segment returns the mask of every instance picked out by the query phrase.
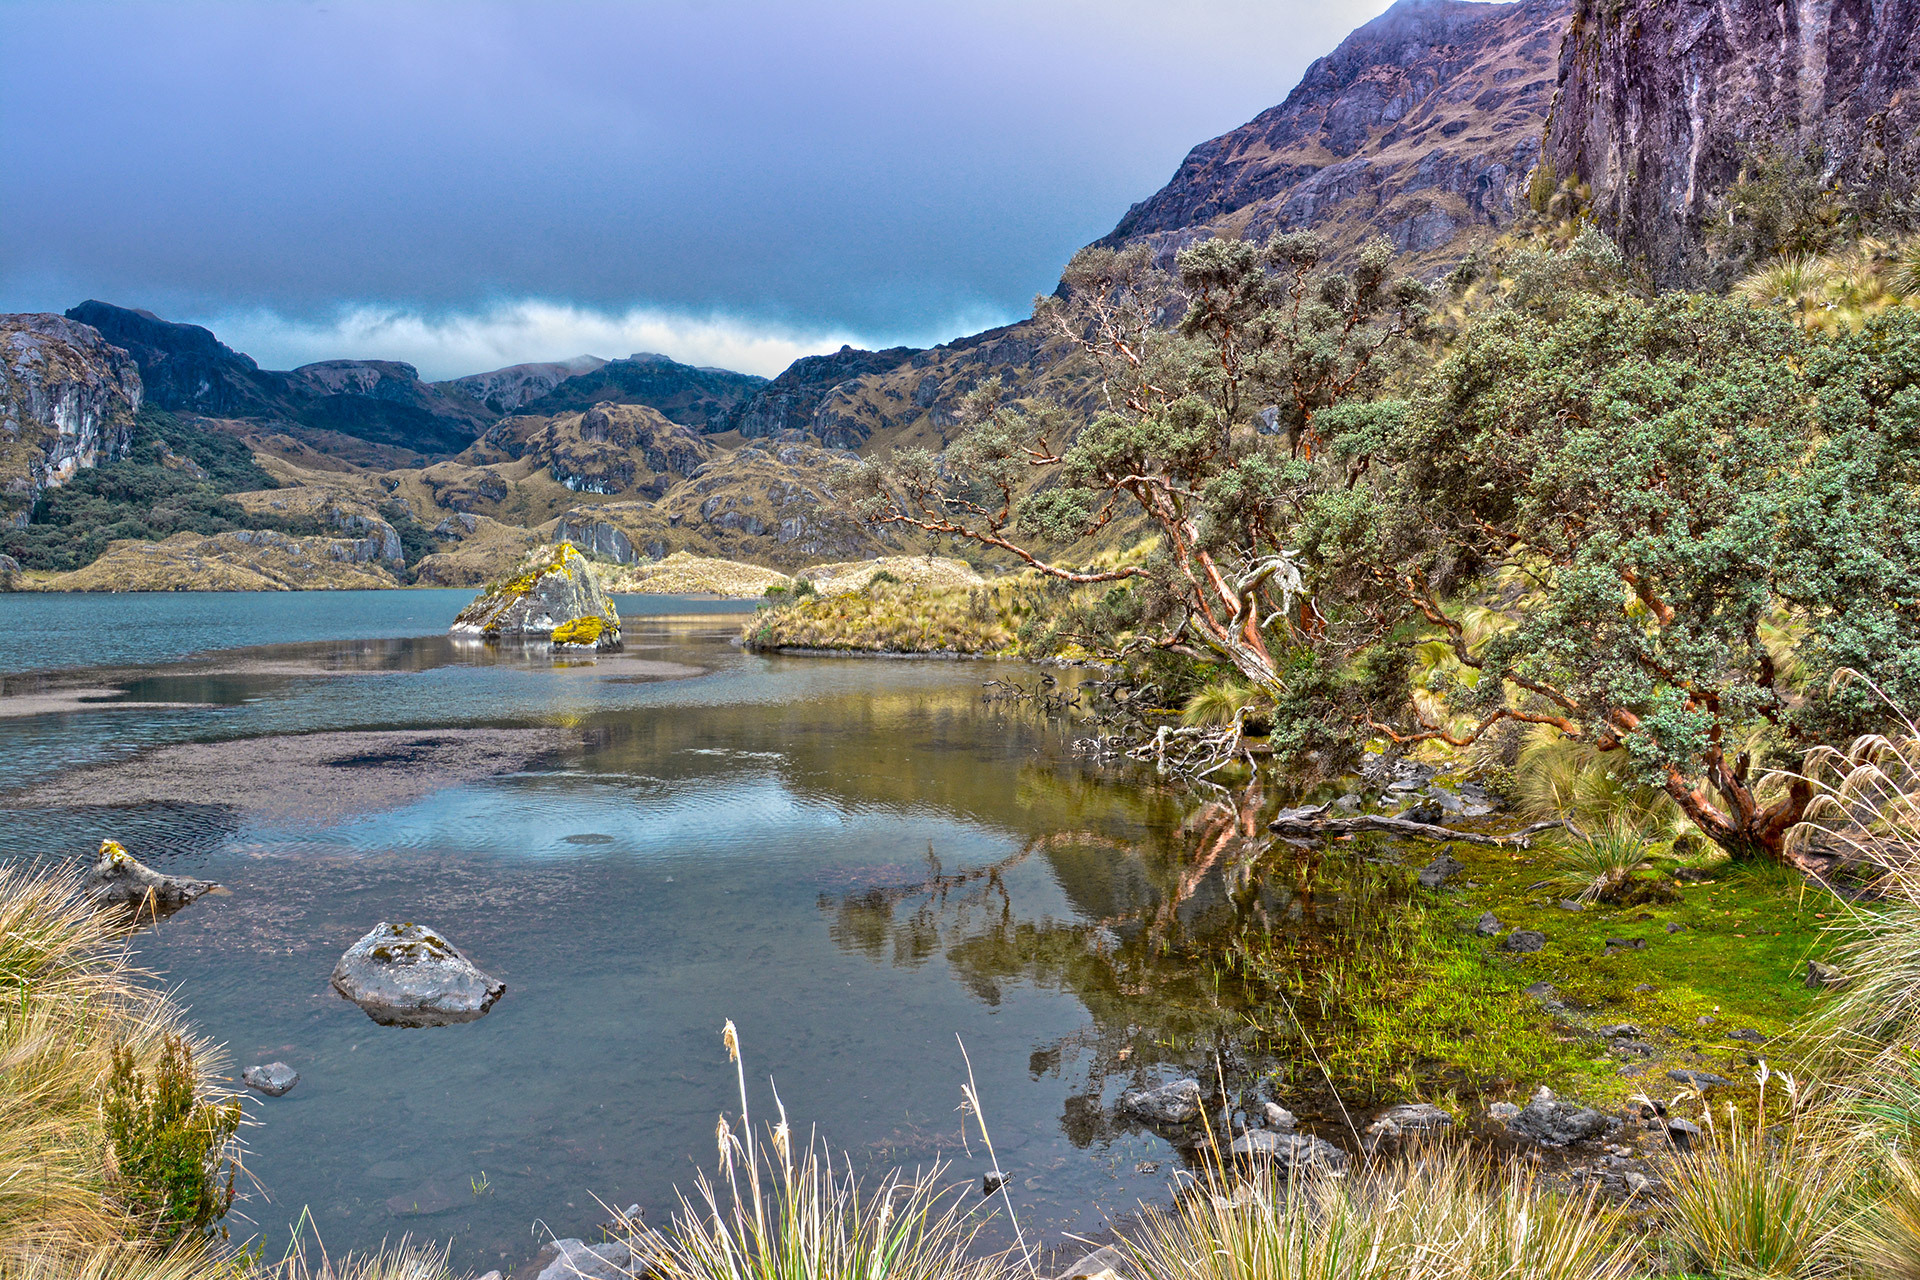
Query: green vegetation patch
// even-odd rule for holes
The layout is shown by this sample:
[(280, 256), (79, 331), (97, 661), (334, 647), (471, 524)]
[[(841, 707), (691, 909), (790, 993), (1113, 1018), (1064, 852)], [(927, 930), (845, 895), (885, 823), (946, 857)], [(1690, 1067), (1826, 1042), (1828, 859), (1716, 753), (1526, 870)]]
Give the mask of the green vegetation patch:
[(954, 653), (1013, 656), (1020, 651), (1018, 639), (1021, 623), (1035, 606), (1028, 590), (1020, 583), (965, 588), (938, 588), (899, 582), (883, 572), (857, 591), (827, 595), (806, 591), (767, 593), (774, 605), (761, 611), (745, 630), (746, 644), (754, 649), (838, 649), (859, 652), (914, 653)]

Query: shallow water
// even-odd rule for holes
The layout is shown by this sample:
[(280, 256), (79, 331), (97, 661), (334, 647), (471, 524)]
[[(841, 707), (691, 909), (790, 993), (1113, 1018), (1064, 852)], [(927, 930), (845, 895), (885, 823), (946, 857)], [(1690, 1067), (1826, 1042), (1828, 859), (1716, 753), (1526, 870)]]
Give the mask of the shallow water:
[[(80, 856), (111, 834), (152, 864), (227, 886), (140, 937), (139, 950), (239, 1066), (281, 1059), (304, 1077), (284, 1099), (249, 1098), (247, 1222), (276, 1249), (305, 1207), (333, 1252), (408, 1233), (455, 1240), (455, 1261), (479, 1268), (522, 1260), (549, 1234), (588, 1235), (607, 1205), (639, 1203), (656, 1223), (714, 1157), (715, 1115), (738, 1108), (718, 1030), (730, 1018), (740, 1027), (757, 1120), (773, 1115), (770, 1075), (799, 1132), (811, 1128), (863, 1171), (951, 1159), (955, 1178), (977, 1179), (990, 1163), (960, 1132), (964, 1042), (1028, 1236), (1097, 1235), (1110, 1212), (1164, 1197), (1175, 1159), (1161, 1140), (1110, 1120), (1112, 1098), (1235, 1019), (1230, 997), (1158, 960), (1174, 940), (1288, 909), (1264, 884), (1228, 886), (1196, 858), (1183, 807), (1151, 787), (1085, 766), (1068, 751), (1069, 726), (980, 698), (983, 679), (1038, 674), (1004, 664), (759, 657), (734, 647), (739, 617), (659, 613), (677, 602), (621, 599), (628, 649), (619, 659), (576, 663), (452, 644), (439, 632), (468, 593), (392, 592), (233, 597), (0, 597), (8, 632), (59, 632), (69, 670), (6, 683), (9, 693), (104, 687), (135, 703), (0, 719), (0, 857)], [(17, 797), (84, 764), (132, 773), (149, 749), (301, 732), (550, 727), (558, 745), (514, 774), (442, 785), (432, 779), (344, 812), (328, 808), (327, 767), (263, 777), (245, 748), (201, 748), (233, 763), (231, 791), (182, 797), (156, 778), (147, 803), (45, 809)], [(508, 987), (482, 1021), (428, 1030), (380, 1027), (327, 987), (338, 954), (380, 919), (429, 922)], [(679, 664), (699, 674), (667, 680), (643, 662)]]

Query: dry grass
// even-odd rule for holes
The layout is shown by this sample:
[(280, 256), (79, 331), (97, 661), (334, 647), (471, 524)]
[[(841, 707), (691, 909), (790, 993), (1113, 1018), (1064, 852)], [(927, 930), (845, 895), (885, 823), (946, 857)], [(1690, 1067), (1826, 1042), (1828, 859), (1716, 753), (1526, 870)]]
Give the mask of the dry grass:
[(964, 1188), (941, 1188), (942, 1166), (912, 1176), (896, 1171), (872, 1188), (862, 1188), (849, 1170), (837, 1173), (823, 1147), (812, 1144), (796, 1153), (784, 1107), (762, 1140), (754, 1137), (737, 1034), (729, 1021), (722, 1035), (739, 1080), (741, 1112), (732, 1124), (723, 1114), (716, 1128), (721, 1167), (717, 1182), (701, 1174), (694, 1197), (683, 1196), (670, 1224), (662, 1231), (631, 1222), (630, 1243), (646, 1274), (658, 1280), (993, 1280), (1005, 1273), (1001, 1258), (975, 1256), (971, 1250), (982, 1219), (966, 1210)]
[[(1687, 1156), (1675, 1160), (1666, 1173), (1671, 1199), (1667, 1230), (1688, 1266), (1711, 1274), (1750, 1277), (1809, 1277), (1838, 1274), (1846, 1269), (1846, 1237), (1867, 1165), (1865, 1149), (1843, 1123), (1838, 1108), (1810, 1108), (1791, 1077), (1774, 1076), (1763, 1066), (1758, 1101), (1747, 1105), (1728, 1103), (1720, 1113), (1707, 1109), (1704, 1133)], [(1775, 1082), (1776, 1112), (1769, 1112), (1769, 1083)]]
[(1564, 1280), (1618, 1280), (1634, 1271), (1635, 1250), (1590, 1201), (1561, 1198), (1544, 1192), (1526, 1170), (1489, 1168), (1481, 1156), (1459, 1149), (1368, 1168), (1349, 1177), (1297, 1178), (1292, 1184), (1260, 1170), (1235, 1183), (1219, 1178), (1183, 1197), (1170, 1212), (1151, 1214), (1121, 1245), (1135, 1271), (1145, 1276), (1200, 1280)]
[(816, 565), (800, 571), (794, 576), (809, 579), (820, 594), (834, 594), (861, 590), (878, 574), (885, 573), (905, 584), (941, 590), (966, 590), (983, 586), (986, 580), (963, 561), (945, 557), (896, 555), (861, 561)]
[[(44, 1266), (71, 1255), (85, 1255), (130, 1237), (138, 1228), (107, 1196), (111, 1163), (100, 1102), (113, 1070), (112, 1049), (122, 1043), (150, 1070), (167, 1035), (184, 1031), (178, 1009), (129, 961), (118, 919), (95, 912), (80, 899), (73, 875), (61, 871), (0, 867), (0, 1077), (0, 1266)], [(190, 1039), (205, 1093), (215, 1092), (208, 1077), (218, 1058), (211, 1046)]]
[(748, 646), (758, 649), (819, 649), (893, 653), (952, 653), (1012, 656), (1017, 650), (1018, 627), (1025, 605), (1018, 584), (984, 586), (968, 589), (927, 587), (873, 580), (859, 591), (808, 596), (764, 611), (749, 624), (745, 633)]
[(791, 580), (787, 574), (761, 566), (678, 551), (657, 562), (637, 565), (618, 570), (602, 570), (602, 585), (607, 592), (627, 594), (709, 594), (730, 597), (756, 597), (764, 595), (769, 588), (788, 584)]

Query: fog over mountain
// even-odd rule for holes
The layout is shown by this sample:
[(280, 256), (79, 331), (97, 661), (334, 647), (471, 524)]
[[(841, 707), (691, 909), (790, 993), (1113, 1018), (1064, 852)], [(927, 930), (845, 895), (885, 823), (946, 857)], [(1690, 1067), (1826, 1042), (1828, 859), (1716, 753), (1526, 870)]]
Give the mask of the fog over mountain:
[(93, 296), (208, 325), (273, 368), (341, 355), (406, 360), (436, 378), (524, 361), (658, 348), (687, 361), (771, 374), (805, 351), (935, 341), (1022, 316), (1074, 249), (1106, 232), (1139, 195), (1165, 182), (1195, 138), (1214, 136), (1279, 100), (1311, 61), (1384, 4), (1211, 0), (1190, 5), (994, 0), (904, 6), (868, 0), (796, 5), (760, 0), (635, 5), (101, 4), (19, 0), (0, 8), (0, 146), (10, 177), (1, 196), (0, 311), (58, 311)]

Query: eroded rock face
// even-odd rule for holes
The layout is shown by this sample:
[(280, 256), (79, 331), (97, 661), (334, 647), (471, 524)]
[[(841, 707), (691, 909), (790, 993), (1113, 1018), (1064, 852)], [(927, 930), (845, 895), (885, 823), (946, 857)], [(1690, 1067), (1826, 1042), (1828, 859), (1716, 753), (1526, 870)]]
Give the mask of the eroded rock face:
[(1603, 228), (1649, 265), (1659, 285), (1694, 284), (1705, 271), (1699, 230), (1713, 203), (1759, 148), (1820, 146), (1828, 173), (1852, 184), (1920, 169), (1920, 0), (1807, 0), (1784, 6), (1765, 0), (1726, 0), (1710, 5), (1661, 0), (1579, 0), (1558, 73), (1559, 95), (1546, 136), (1543, 159), (1559, 179), (1576, 178), (1591, 186), (1593, 210)]
[(41, 491), (67, 481), (76, 471), (124, 457), (130, 444), (133, 418), (145, 394), (137, 367), (130, 358), (87, 325), (52, 314), (0, 315), (0, 520), (23, 526)]
[(610, 649), (620, 645), (620, 617), (589, 562), (569, 542), (535, 551), (512, 577), (488, 587), (451, 625), (455, 635), (474, 635), (489, 639), (548, 639), (555, 643), (587, 648)]
[(484, 1015), (505, 991), (505, 985), (478, 969), (452, 943), (430, 928), (416, 924), (381, 922), (343, 954), (333, 971), (330, 985), (380, 1024), (415, 1027), (445, 1025), (473, 1021)]
[(1341, 250), (1374, 235), (1386, 235), (1400, 250), (1432, 262), (1460, 256), (1469, 243), (1511, 222), (1523, 201), (1552, 94), (1561, 40), (1570, 8), (1566, 0), (1532, 0), (1500, 5), (1447, 0), (1401, 0), (1313, 64), (1285, 101), (1241, 127), (1192, 149), (1168, 186), (1132, 208), (1103, 243), (1149, 242), (1165, 257), (1205, 233), (1263, 237), (1277, 230), (1320, 229)]
[(83, 889), (97, 906), (129, 909), (158, 919), (171, 914), (217, 887), (214, 883), (186, 877), (172, 876), (157, 872), (141, 863), (115, 841), (107, 839), (102, 842), (93, 865), (83, 882)]

